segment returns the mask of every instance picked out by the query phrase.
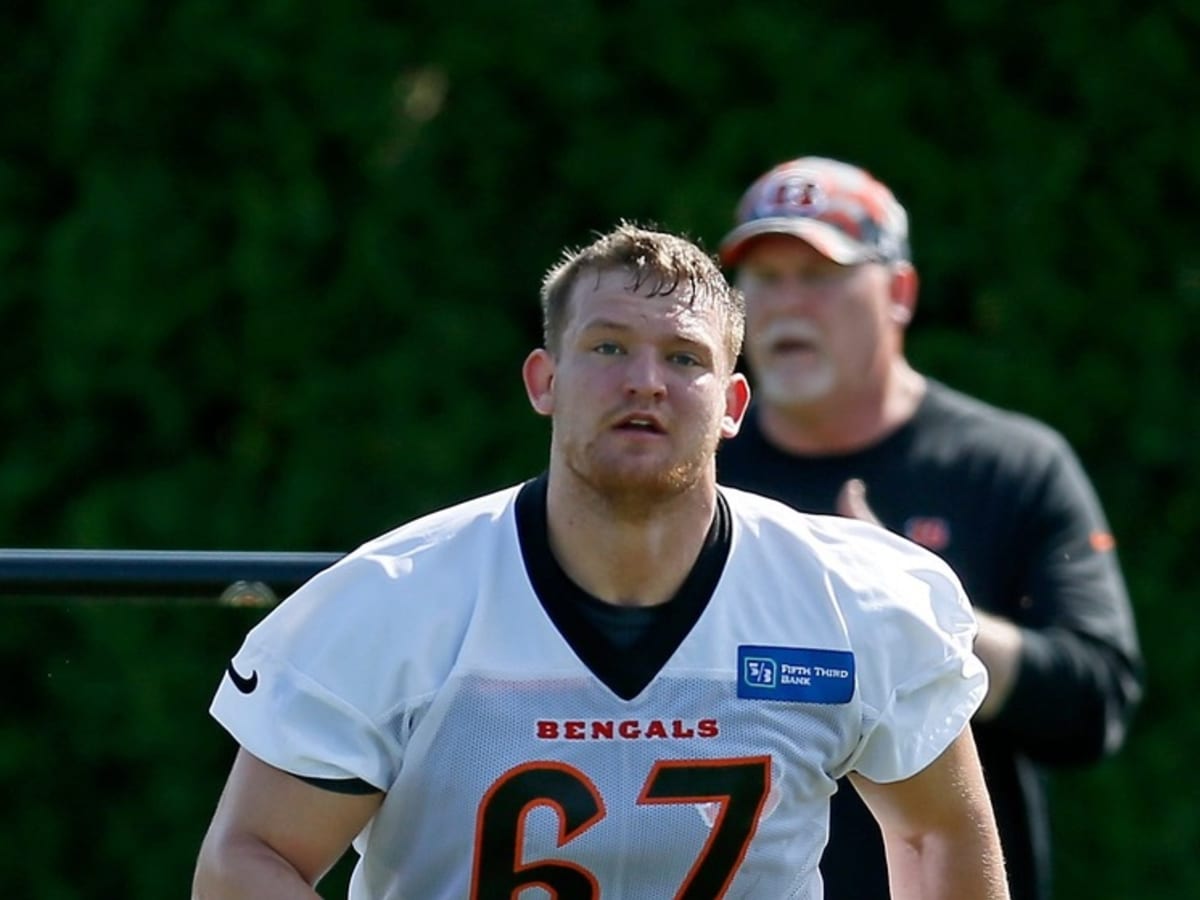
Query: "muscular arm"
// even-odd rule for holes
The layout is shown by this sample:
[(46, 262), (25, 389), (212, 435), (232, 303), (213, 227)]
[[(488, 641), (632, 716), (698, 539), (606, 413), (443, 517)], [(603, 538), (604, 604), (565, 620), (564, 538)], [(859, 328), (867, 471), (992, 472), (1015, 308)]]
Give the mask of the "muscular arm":
[(239, 751), (200, 852), (193, 884), (192, 900), (320, 900), (312, 886), (336, 863), (381, 804), (383, 793), (345, 794), (318, 788), (257, 759), (245, 750)]
[(1001, 849), (972, 734), (968, 727), (932, 764), (914, 776), (899, 782), (880, 784), (853, 773), (850, 779), (880, 825), (885, 845), (892, 900), (1008, 900), (1008, 893)]

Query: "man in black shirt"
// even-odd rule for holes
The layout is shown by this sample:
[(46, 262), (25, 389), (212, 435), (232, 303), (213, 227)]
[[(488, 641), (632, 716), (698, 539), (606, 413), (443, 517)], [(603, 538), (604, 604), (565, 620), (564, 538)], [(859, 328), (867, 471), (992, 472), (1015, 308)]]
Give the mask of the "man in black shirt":
[[(1090, 763), (1119, 749), (1142, 690), (1141, 660), (1134, 620), (1110, 531), (1096, 494), (1073, 451), (1058, 433), (1038, 421), (989, 406), (919, 374), (906, 361), (902, 341), (916, 305), (918, 277), (909, 257), (907, 215), (888, 188), (856, 165), (809, 156), (783, 163), (763, 175), (748, 189), (737, 209), (736, 225), (720, 244), (722, 262), (735, 270), (748, 305), (745, 356), (754, 384), (755, 398), (740, 435), (722, 448), (717, 467), (721, 482), (776, 497), (804, 511), (869, 518), (935, 551), (952, 564), (973, 601), (980, 627), (975, 650), (990, 672), (990, 690), (973, 724), (998, 821), (1014, 900), (1046, 900), (1050, 890), (1049, 826), (1042, 766)], [(882, 844), (877, 827), (854, 791), (845, 785), (834, 797), (830, 842), (821, 865), (830, 900), (885, 900), (889, 897)]]

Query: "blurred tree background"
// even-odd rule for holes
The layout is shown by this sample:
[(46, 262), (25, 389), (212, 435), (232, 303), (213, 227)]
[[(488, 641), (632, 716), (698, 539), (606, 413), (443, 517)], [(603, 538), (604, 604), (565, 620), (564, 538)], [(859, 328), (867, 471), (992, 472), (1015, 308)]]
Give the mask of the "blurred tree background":
[[(526, 407), (518, 366), (539, 335), (536, 287), (561, 250), (626, 217), (683, 231), (714, 248), (746, 183), (777, 160), (813, 152), (862, 163), (892, 184), (909, 209), (924, 290), (909, 345), (919, 367), (986, 400), (1037, 415), (1066, 433), (1091, 471), (1117, 533), (1148, 657), (1149, 693), (1126, 750), (1113, 761), (1054, 778), (1059, 899), (1200, 897), (1200, 829), (1192, 764), (1200, 727), (1191, 692), (1199, 681), (1200, 414), (1200, 7), (1192, 0), (1025, 4), (962, 0), (864, 10), (847, 4), (649, 0), (317, 2), (202, 0), (11, 0), (0, 15), (0, 429), (0, 547), (341, 551), (426, 510), (532, 475), (544, 464), (547, 429)], [(0, 722), (0, 790), (5, 800), (0, 883), (7, 895), (42, 899), (181, 896), (234, 748), (205, 711), (225, 662), (261, 611), (189, 605), (2, 599), (0, 651), (6, 710)], [(321, 888), (337, 897), (343, 866)]]

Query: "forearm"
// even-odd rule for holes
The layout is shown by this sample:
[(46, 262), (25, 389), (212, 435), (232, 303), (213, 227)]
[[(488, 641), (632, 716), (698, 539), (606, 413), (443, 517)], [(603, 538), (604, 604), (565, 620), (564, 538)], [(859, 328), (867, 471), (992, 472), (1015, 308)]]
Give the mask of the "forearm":
[(1009, 896), (1001, 850), (993, 832), (983, 828), (975, 830), (966, 828), (960, 833), (938, 832), (907, 840), (885, 840), (892, 900), (1006, 900)]
[(886, 852), (892, 900), (1009, 900), (1003, 857), (994, 814), (970, 727), (964, 729), (943, 753), (923, 769), (905, 780), (879, 784), (852, 772), (849, 777), (879, 823)]
[(244, 841), (237, 844), (222, 846), (206, 846), (202, 848), (193, 883), (192, 900), (320, 900), (320, 896), (295, 868), (267, 845), (261, 842)]

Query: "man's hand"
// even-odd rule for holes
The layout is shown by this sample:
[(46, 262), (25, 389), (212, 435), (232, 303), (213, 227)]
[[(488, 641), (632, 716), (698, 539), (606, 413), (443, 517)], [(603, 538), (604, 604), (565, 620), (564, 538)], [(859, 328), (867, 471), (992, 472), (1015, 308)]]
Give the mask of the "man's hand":
[(989, 676), (988, 692), (976, 715), (977, 721), (987, 721), (995, 717), (1003, 707), (1013, 689), (1018, 673), (1023, 643), (1023, 637), (1020, 628), (1008, 620), (975, 609), (979, 629), (974, 646), (975, 653), (987, 668)]
[(843, 484), (836, 501), (836, 510), (839, 515), (864, 521), (877, 525), (883, 525), (867, 503), (865, 483), (859, 479), (850, 479)]

